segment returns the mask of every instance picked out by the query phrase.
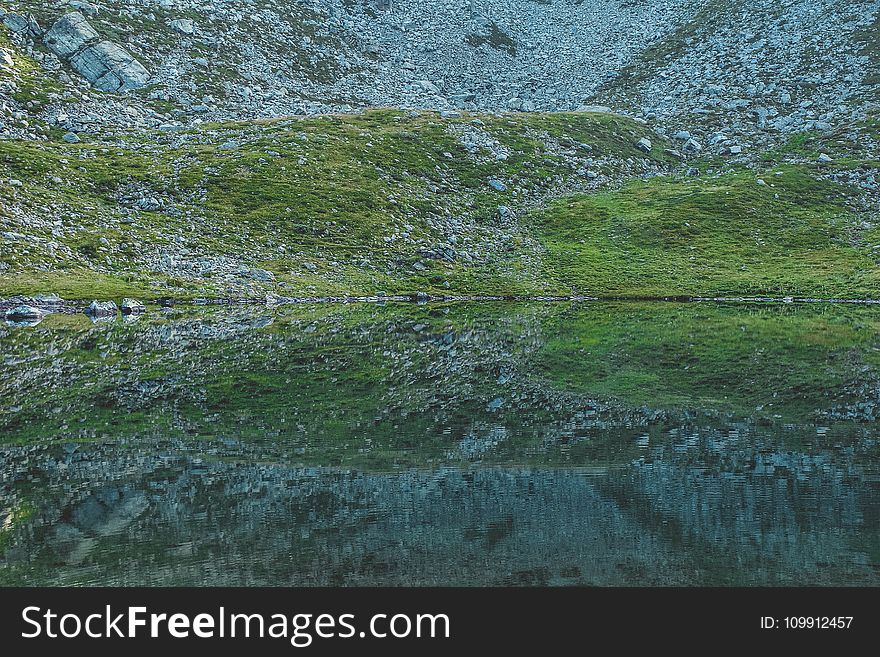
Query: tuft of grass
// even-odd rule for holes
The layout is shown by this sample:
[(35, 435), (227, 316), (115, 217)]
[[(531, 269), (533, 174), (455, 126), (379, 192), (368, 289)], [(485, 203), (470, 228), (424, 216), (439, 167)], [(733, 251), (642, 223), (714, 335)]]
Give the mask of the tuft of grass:
[[(267, 292), (304, 296), (387, 293), (518, 294), (575, 293), (603, 296), (781, 295), (878, 298), (878, 273), (873, 247), (880, 238), (869, 219), (853, 211), (859, 191), (824, 179), (837, 169), (871, 164), (860, 155), (846, 156), (841, 136), (799, 135), (757, 167), (698, 177), (654, 176), (606, 191), (567, 195), (585, 186), (584, 163), (615, 180), (669, 166), (659, 139), (647, 156), (634, 147), (645, 128), (623, 116), (595, 113), (471, 115), (443, 119), (436, 114), (375, 110), (354, 116), (330, 116), (204, 126), (185, 135), (129, 135), (111, 144), (0, 141), (0, 182), (16, 178), (23, 186), (0, 185), (0, 214), (15, 236), (2, 238), (0, 295), (52, 292), (77, 296), (118, 296), (120, 292), (187, 299), (196, 296), (264, 297)], [(455, 134), (464, 130), (478, 131), (507, 153), (501, 161), (484, 148), (470, 153)], [(455, 241), (454, 259), (430, 258), (431, 248)], [(131, 197), (161, 198), (159, 209), (137, 209)], [(814, 155), (823, 148), (840, 158), (830, 165), (817, 165)], [(515, 207), (518, 219), (501, 222), (498, 207)], [(247, 277), (252, 267), (270, 271), (274, 279)], [(864, 136), (877, 129), (875, 118), (858, 128)], [(44, 217), (50, 207), (55, 224), (28, 218)], [(500, 191), (487, 184), (494, 177), (507, 187)]]

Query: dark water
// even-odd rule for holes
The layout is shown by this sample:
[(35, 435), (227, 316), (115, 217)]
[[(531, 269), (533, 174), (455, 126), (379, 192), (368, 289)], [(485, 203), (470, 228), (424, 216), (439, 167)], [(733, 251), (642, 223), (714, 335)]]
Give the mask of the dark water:
[(138, 320), (93, 324), (83, 316), (51, 316), (34, 327), (0, 327), (0, 584), (455, 585), (664, 585), (879, 584), (880, 580), (880, 429), (880, 310), (826, 306), (730, 306), (695, 304), (432, 305), (158, 310)]

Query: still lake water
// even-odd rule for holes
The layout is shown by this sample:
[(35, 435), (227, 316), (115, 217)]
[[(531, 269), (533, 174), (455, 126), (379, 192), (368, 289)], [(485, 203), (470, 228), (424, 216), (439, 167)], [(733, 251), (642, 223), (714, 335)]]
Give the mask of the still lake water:
[(36, 326), (0, 326), (0, 585), (119, 585), (878, 585), (880, 576), (880, 311), (868, 307), (642, 303), (533, 304), (339, 305), (158, 310), (136, 320), (93, 324), (83, 315), (51, 315)]

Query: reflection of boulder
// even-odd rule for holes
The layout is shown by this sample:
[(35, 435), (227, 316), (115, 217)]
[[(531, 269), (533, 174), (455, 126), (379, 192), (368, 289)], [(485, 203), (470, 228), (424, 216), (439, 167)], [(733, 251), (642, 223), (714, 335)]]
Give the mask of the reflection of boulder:
[(5, 318), (7, 324), (14, 326), (34, 326), (40, 323), (47, 313), (47, 312), (39, 308), (28, 305), (19, 305), (6, 311)]
[(93, 318), (116, 318), (118, 311), (118, 306), (112, 301), (100, 302), (96, 300), (93, 300), (86, 310), (86, 314)]
[(137, 299), (129, 298), (123, 298), (121, 305), (121, 312), (125, 315), (139, 315), (146, 312), (146, 308), (144, 304)]
[(27, 305), (20, 305), (6, 311), (5, 316), (6, 319), (12, 321), (35, 320), (41, 319), (45, 314), (45, 312), (38, 308)]
[(91, 495), (77, 505), (71, 513), (71, 520), (77, 528), (99, 536), (107, 536), (118, 533), (144, 512), (148, 507), (148, 502), (145, 495), (140, 491), (106, 488)]

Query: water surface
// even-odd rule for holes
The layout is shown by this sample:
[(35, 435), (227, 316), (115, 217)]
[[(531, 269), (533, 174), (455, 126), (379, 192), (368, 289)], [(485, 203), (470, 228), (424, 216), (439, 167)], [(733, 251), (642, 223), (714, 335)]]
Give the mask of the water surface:
[(34, 327), (0, 326), (0, 584), (303, 585), (701, 585), (880, 584), (880, 430), (880, 315), (876, 309), (840, 306), (598, 303), (379, 305), (216, 308), (155, 311), (140, 319), (93, 324), (84, 316), (52, 315)]

